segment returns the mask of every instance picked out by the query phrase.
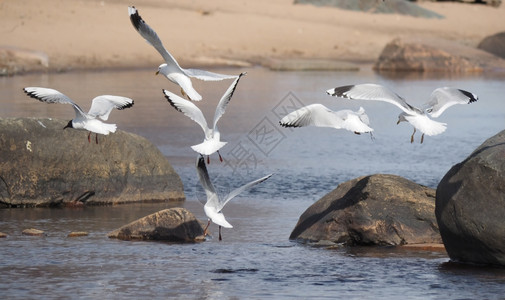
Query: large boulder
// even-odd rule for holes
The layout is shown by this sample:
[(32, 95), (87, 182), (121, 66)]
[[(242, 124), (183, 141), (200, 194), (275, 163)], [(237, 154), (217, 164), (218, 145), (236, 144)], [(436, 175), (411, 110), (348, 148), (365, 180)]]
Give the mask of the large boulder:
[(436, 207), (435, 211), (442, 238), (448, 254), (453, 261), (488, 264), (505, 265), (505, 130), (485, 141), (467, 159), (451, 168), (438, 185), (436, 195)]
[(435, 190), (418, 184), (398, 176), (380, 174), (360, 177), (341, 184), (334, 190), (326, 195), (307, 209), (301, 216), (290, 237), (303, 242), (328, 242), (350, 245), (396, 245), (430, 243), (442, 243), (437, 227), (434, 213), (435, 203)]
[(184, 200), (183, 186), (181, 180), (165, 157), (151, 142), (140, 136), (118, 130), (115, 134), (98, 136), (98, 144), (95, 143), (94, 134), (90, 144), (87, 138), (88, 132), (72, 129), (62, 130), (68, 121), (49, 119), (16, 118), (0, 119), (0, 206), (40, 206), (98, 204), (112, 204), (129, 202), (150, 201)]
[(118, 229), (113, 231), (108, 234), (108, 238), (115, 238), (123, 240), (151, 240), (175, 242), (193, 242), (205, 240), (203, 236), (204, 231), (201, 224), (191, 212), (183, 208), (172, 208), (157, 212), (125, 225)]
[(501, 32), (494, 35), (490, 36), (487, 37), (482, 40), (477, 47), (480, 49), (493, 54), (497, 56), (505, 59), (505, 32)]
[(505, 60), (497, 57), (487, 52), (467, 46), (455, 42), (433, 38), (413, 38), (399, 38), (395, 39), (386, 45), (373, 67), (376, 71), (401, 72), (407, 71), (422, 72), (447, 72), (454, 73), (483, 72), (498, 69), (505, 69)]

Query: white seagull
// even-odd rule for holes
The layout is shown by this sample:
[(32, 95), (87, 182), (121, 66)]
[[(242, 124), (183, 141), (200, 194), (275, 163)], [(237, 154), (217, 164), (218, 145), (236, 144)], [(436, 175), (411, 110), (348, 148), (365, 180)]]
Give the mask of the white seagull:
[[(104, 123), (96, 118), (98, 117), (105, 121), (107, 120), (109, 115), (113, 108), (120, 110), (127, 108), (132, 107), (134, 103), (132, 99), (120, 96), (106, 95), (97, 96), (92, 101), (91, 107), (88, 113), (85, 113), (77, 104), (64, 94), (54, 89), (38, 87), (27, 87), (22, 90), (29, 96), (42, 102), (51, 103), (71, 104), (75, 111), (76, 117), (68, 122), (68, 124), (62, 129), (71, 128), (89, 130), (88, 139), (89, 143), (91, 132), (98, 134), (108, 135), (110, 132), (114, 133), (117, 127), (116, 124), (112, 124)], [(96, 142), (98, 145), (98, 139), (96, 135)]]
[(200, 125), (204, 132), (205, 136), (204, 140), (201, 144), (190, 146), (193, 150), (202, 155), (206, 155), (208, 164), (210, 161), (209, 156), (214, 153), (217, 152), (222, 163), (223, 160), (218, 150), (228, 143), (220, 141), (220, 133), (218, 130), (217, 123), (225, 112), (226, 107), (230, 101), (241, 77), (247, 73), (243, 72), (239, 76), (235, 76), (235, 80), (226, 91), (220, 100), (216, 108), (212, 128), (209, 128), (201, 110), (193, 103), (178, 96), (166, 90), (163, 90), (165, 97), (172, 106), (177, 110), (181, 112)]
[(477, 101), (478, 97), (474, 93), (459, 89), (447, 87), (438, 88), (433, 91), (428, 102), (423, 105), (421, 109), (408, 104), (405, 99), (389, 89), (381, 85), (368, 83), (369, 84), (363, 84), (343, 86), (327, 90), (327, 93), (332, 96), (360, 100), (374, 100), (387, 102), (395, 105), (404, 111), (398, 117), (397, 125), (403, 121), (409, 122), (414, 127), (414, 131), (411, 137), (411, 144), (414, 140), (414, 135), (417, 129), (422, 132), (421, 141), (423, 144), (424, 135), (433, 136), (443, 133), (446, 129), (447, 124), (435, 121), (429, 118), (428, 115), (435, 118), (440, 116), (448, 107), (458, 104), (468, 104)]
[(219, 226), (219, 240), (222, 240), (221, 231), (221, 227), (230, 228), (234, 227), (228, 222), (227, 222), (222, 212), (223, 207), (232, 199), (244, 191), (266, 180), (274, 174), (271, 174), (256, 180), (250, 182), (230, 192), (224, 199), (220, 199), (209, 177), (203, 156), (198, 156), (196, 164), (197, 172), (200, 182), (206, 193), (207, 200), (204, 206), (204, 211), (208, 219), (208, 223), (204, 231), (204, 236), (206, 236), (208, 227), (209, 227), (211, 221)]
[(345, 129), (353, 132), (357, 134), (371, 132), (374, 130), (369, 127), (369, 119), (362, 107), (357, 111), (346, 110), (334, 111), (321, 104), (311, 104), (290, 113), (282, 118), (279, 123), (284, 127), (303, 127), (307, 126), (328, 127), (339, 129)]
[(156, 32), (143, 20), (134, 6), (129, 6), (128, 10), (131, 22), (140, 35), (159, 52), (165, 61), (165, 63), (161, 64), (158, 69), (156, 75), (160, 73), (164, 75), (172, 82), (180, 86), (183, 96), (187, 95), (190, 100), (197, 101), (202, 100), (202, 96), (193, 88), (190, 76), (205, 81), (217, 81), (236, 78), (236, 76), (220, 74), (198, 69), (185, 69), (181, 68), (173, 56), (166, 50)]

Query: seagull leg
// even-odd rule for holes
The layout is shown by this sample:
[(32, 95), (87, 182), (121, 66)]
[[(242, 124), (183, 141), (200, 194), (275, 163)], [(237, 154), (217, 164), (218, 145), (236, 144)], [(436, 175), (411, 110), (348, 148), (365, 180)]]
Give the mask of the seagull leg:
[(218, 150), (217, 152), (219, 156), (220, 162), (223, 162), (223, 159)]
[(420, 143), (422, 144), (424, 140), (424, 132), (421, 137), (421, 142)]
[(208, 235), (207, 231), (209, 226), (210, 226), (211, 221), (209, 218), (208, 223), (204, 230), (204, 235), (203, 233), (204, 237)]
[(188, 98), (188, 100), (190, 100), (191, 102), (191, 100), (187, 94), (186, 94), (182, 88), (181, 86), (181, 92), (182, 96)]
[(207, 164), (210, 164), (210, 156), (207, 156)]
[(89, 132), (88, 135), (88, 141), (90, 144), (90, 138), (91, 132)]
[(95, 141), (97, 145), (98, 143), (98, 134), (95, 135)]
[(219, 241), (222, 241), (221, 228), (221, 226), (219, 226)]
[(416, 133), (416, 129), (414, 127), (414, 131), (411, 137), (411, 143), (413, 143), (414, 139), (414, 134)]

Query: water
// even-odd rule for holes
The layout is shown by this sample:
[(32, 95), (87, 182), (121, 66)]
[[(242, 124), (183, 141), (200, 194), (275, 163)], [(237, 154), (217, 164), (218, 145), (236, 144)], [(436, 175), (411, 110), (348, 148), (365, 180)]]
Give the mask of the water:
[[(204, 243), (183, 245), (151, 242), (129, 242), (107, 239), (107, 233), (125, 224), (158, 210), (179, 205), (191, 210), (200, 220), (205, 221), (202, 203), (204, 197), (197, 181), (194, 165), (196, 155), (188, 146), (202, 142), (203, 132), (195, 123), (173, 109), (161, 95), (162, 87), (178, 93), (177, 88), (163, 78), (154, 76), (152, 70), (74, 73), (0, 78), (0, 117), (47, 117), (70, 119), (74, 113), (69, 106), (44, 104), (25, 96), (20, 89), (26, 86), (42, 86), (55, 88), (67, 94), (87, 110), (93, 97), (100, 94), (119, 94), (135, 99), (134, 108), (111, 114), (110, 119), (121, 129), (136, 133), (150, 139), (165, 154), (183, 180), (187, 199), (184, 203), (147, 203), (115, 206), (54, 209), (41, 208), (0, 210), (0, 231), (10, 235), (0, 241), (0, 295), (7, 299), (52, 298), (107, 299), (172, 298), (189, 299), (295, 298), (458, 299), (500, 299), (505, 293), (505, 270), (452, 265), (444, 252), (381, 248), (328, 249), (297, 244), (287, 239), (304, 209), (343, 182), (364, 175), (379, 173), (395, 174), (434, 188), (451, 166), (463, 160), (481, 143), (505, 128), (505, 106), (502, 99), (505, 84), (502, 78), (481, 76), (396, 78), (380, 76), (366, 69), (359, 72), (273, 72), (260, 68), (215, 70), (222, 72), (249, 72), (241, 81), (226, 113), (220, 121), (221, 138), (229, 143), (221, 152), (226, 162), (220, 163), (217, 156), (212, 156), (208, 168), (217, 188), (223, 194), (242, 183), (271, 173), (275, 175), (256, 188), (229, 202), (224, 212), (234, 229), (223, 229), (223, 242), (217, 240), (217, 226), (211, 225), (213, 238)], [(479, 101), (470, 105), (452, 107), (438, 119), (449, 124), (445, 134), (425, 138), (424, 144), (410, 142), (412, 128), (406, 124), (395, 125), (398, 109), (386, 103), (360, 103), (329, 97), (324, 91), (335, 86), (362, 82), (376, 82), (388, 85), (415, 105), (420, 105), (434, 88), (447, 85), (469, 90), (479, 95)], [(287, 129), (276, 126), (279, 113), (309, 103), (321, 103), (335, 110), (364, 106), (370, 116), (375, 138), (330, 129), (312, 128)], [(205, 99), (198, 104), (210, 121), (218, 100), (231, 82), (215, 83), (194, 82)], [(31, 237), (20, 235), (23, 228), (44, 229), (46, 237)], [(90, 236), (74, 238), (66, 237), (72, 231), (88, 231)]]

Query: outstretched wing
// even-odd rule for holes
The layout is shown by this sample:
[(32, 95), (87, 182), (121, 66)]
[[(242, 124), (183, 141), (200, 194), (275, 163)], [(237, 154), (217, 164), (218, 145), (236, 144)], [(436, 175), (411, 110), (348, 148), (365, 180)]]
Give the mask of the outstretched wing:
[(256, 185), (266, 180), (272, 176), (274, 174), (270, 174), (268, 175), (263, 177), (256, 180), (250, 182), (232, 191), (220, 202), (218, 206), (217, 211), (221, 211), (224, 206), (232, 199), (244, 191), (251, 188)]
[(225, 112), (226, 108), (232, 97), (239, 81), (242, 76), (246, 75), (245, 71), (239, 75), (229, 87), (223, 95), (218, 104), (216, 108), (213, 123), (213, 128), (215, 129), (217, 123), (221, 117)]
[(120, 96), (106, 95), (96, 96), (92, 101), (92, 105), (87, 115), (94, 117), (99, 117), (103, 120), (107, 120), (109, 115), (113, 108), (120, 110), (131, 107), (133, 106), (134, 102), (132, 99)]
[(233, 79), (238, 77), (235, 75), (229, 75), (216, 73), (199, 69), (182, 69), (182, 70), (187, 76), (196, 78), (200, 80), (207, 81), (218, 81), (226, 79)]
[(416, 108), (407, 103), (403, 98), (394, 92), (387, 88), (381, 85), (368, 83), (368, 84), (349, 85), (345, 86), (337, 87), (326, 91), (329, 95), (337, 97), (360, 100), (367, 100), (382, 101), (390, 103), (398, 107), (407, 113), (412, 113)]
[(167, 100), (171, 105), (173, 107), (180, 112), (187, 116), (201, 126), (206, 136), (209, 130), (206, 120), (201, 111), (197, 106), (190, 101), (184, 99), (174, 94), (169, 91), (163, 89), (163, 92)]
[(331, 110), (325, 106), (321, 104), (311, 104), (294, 111), (283, 117), (279, 122), (281, 126), (286, 127), (303, 127), (307, 126), (328, 127), (341, 128), (342, 120)]
[(209, 177), (205, 162), (204, 156), (199, 155), (196, 162), (196, 167), (199, 180), (206, 194), (207, 200), (207, 204), (208, 204), (214, 207), (219, 207), (219, 201), (218, 196), (212, 183)]
[(430, 116), (435, 118), (440, 116), (446, 109), (454, 105), (459, 104), (469, 104), (474, 102), (478, 100), (478, 97), (474, 94), (470, 92), (463, 90), (454, 88), (446, 87), (442, 87), (434, 90), (432, 93), (429, 101), (423, 105), (423, 109), (430, 114)]
[(22, 90), (27, 94), (27, 95), (38, 100), (42, 102), (50, 103), (71, 104), (75, 111), (77, 117), (82, 117), (86, 118), (86, 115), (80, 107), (67, 96), (60, 92), (56, 90), (48, 88), (36, 87), (27, 87)]
[(156, 32), (143, 20), (139, 14), (137, 9), (133, 6), (129, 6), (128, 11), (132, 25), (142, 37), (158, 51), (168, 65), (176, 66), (178, 68), (183, 71), (173, 56), (166, 50)]

